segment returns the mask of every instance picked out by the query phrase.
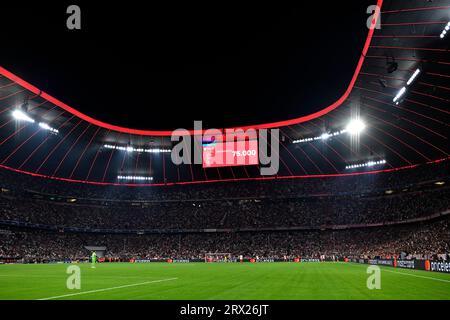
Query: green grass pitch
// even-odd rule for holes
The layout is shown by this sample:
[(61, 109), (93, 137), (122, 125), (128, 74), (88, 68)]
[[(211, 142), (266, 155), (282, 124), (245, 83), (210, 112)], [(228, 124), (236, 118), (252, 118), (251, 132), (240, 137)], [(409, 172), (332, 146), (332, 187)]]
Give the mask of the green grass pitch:
[(215, 263), (208, 264), (202, 263), (171, 264), (165, 263), (132, 264), (128, 263), (103, 263), (92, 269), (89, 264), (79, 264), (81, 271), (81, 289), (69, 290), (65, 285), (69, 276), (66, 272), (68, 264), (12, 265), (0, 265), (0, 299), (99, 299), (103, 300), (116, 299), (161, 299), (166, 300), (189, 299), (198, 300), (211, 299), (215, 300), (226, 299), (274, 299), (278, 300), (309, 299), (450, 299), (450, 274), (381, 267), (381, 290), (369, 290), (366, 285), (368, 274), (366, 273), (367, 265), (344, 263)]

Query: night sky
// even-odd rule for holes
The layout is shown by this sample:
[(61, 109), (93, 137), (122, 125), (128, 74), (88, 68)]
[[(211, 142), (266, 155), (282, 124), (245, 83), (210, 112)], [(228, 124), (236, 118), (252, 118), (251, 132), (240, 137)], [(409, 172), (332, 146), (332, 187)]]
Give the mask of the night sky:
[[(243, 6), (238, 2), (173, 3), (142, 5), (142, 1), (128, 1), (118, 5), (106, 1), (94, 7), (91, 1), (61, 1), (57, 4), (45, 5), (42, 1), (33, 5), (6, 3), (0, 3), (2, 39), (0, 65), (80, 111), (100, 120), (121, 126), (144, 129), (160, 129), (191, 128), (194, 120), (204, 120), (204, 126), (219, 128), (283, 120), (308, 114), (326, 107), (340, 97), (346, 88), (354, 71), (367, 35), (366, 21), (368, 17), (366, 7), (376, 1), (298, 1), (296, 6), (279, 6), (276, 2)], [(79, 4), (82, 11), (82, 30), (73, 31), (66, 29), (66, 7), (71, 4)]]

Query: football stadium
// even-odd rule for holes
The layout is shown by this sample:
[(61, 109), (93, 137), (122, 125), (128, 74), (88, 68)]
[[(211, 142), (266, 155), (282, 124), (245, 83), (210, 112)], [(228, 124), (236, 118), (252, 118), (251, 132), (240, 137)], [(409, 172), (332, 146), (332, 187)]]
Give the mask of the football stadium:
[[(114, 44), (122, 51), (95, 51), (109, 41), (95, 34), (94, 10), (86, 5), (65, 7), (53, 26), (51, 8), (44, 19), (33, 18), (32, 9), (10, 7), (7, 21), (19, 18), (34, 24), (38, 38), (26, 26), (5, 37), (0, 59), (0, 300), (450, 300), (450, 0), (420, 1), (383, 0), (338, 4), (348, 15), (327, 26), (318, 16), (319, 7), (244, 9), (238, 15), (233, 8), (209, 17), (210, 30), (199, 22), (199, 10), (190, 8), (171, 9), (181, 25), (167, 24), (159, 36), (153, 34), (157, 24), (150, 24), (149, 38), (170, 47), (150, 65), (141, 65), (156, 48), (139, 50), (132, 45), (136, 39), (116, 33)], [(224, 49), (216, 56), (212, 53), (222, 41), (236, 49), (232, 55)], [(298, 18), (313, 14), (318, 20), (298, 27)], [(230, 17), (234, 20), (234, 28), (214, 29)], [(172, 48), (179, 39), (186, 54)], [(176, 28), (180, 38), (167, 40)], [(94, 31), (95, 41), (82, 41)], [(74, 55), (92, 58), (74, 62)], [(114, 8), (135, 13), (139, 8)], [(264, 314), (261, 306), (248, 312)], [(180, 311), (195, 315), (201, 309)], [(193, 16), (184, 21), (180, 11)], [(264, 17), (257, 23), (251, 13)], [(66, 50), (69, 42), (79, 49)], [(324, 19), (336, 16), (332, 9)]]

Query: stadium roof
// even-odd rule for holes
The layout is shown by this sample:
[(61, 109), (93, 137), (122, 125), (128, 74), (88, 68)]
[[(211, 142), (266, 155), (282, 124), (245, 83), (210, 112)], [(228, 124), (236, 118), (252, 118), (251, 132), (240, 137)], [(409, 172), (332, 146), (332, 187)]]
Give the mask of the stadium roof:
[[(440, 37), (450, 20), (450, 1), (384, 1), (378, 0), (381, 7), (381, 29), (369, 29), (364, 48), (347, 89), (336, 102), (311, 115), (278, 122), (247, 125), (255, 129), (280, 128), (280, 169), (278, 177), (298, 177), (349, 174), (400, 168), (449, 158), (450, 83), (449, 36)], [(108, 145), (149, 149), (171, 149), (170, 131), (149, 131), (115, 126), (92, 118), (67, 105), (0, 67), (0, 167), (43, 176), (73, 181), (112, 184), (131, 183), (117, 180), (118, 175), (154, 177), (151, 184), (184, 183), (255, 178), (261, 177), (257, 166), (202, 169), (199, 165), (174, 165), (168, 152), (128, 152), (104, 147)], [(356, 117), (362, 118), (368, 127), (356, 140), (346, 134), (332, 135), (345, 129), (349, 121)], [(19, 108), (35, 121), (17, 120), (11, 113)], [(326, 139), (306, 140), (316, 137), (322, 137), (327, 134)], [(351, 167), (353, 165), (369, 163), (369, 166)], [(376, 165), (372, 163), (381, 160), (387, 161)]]

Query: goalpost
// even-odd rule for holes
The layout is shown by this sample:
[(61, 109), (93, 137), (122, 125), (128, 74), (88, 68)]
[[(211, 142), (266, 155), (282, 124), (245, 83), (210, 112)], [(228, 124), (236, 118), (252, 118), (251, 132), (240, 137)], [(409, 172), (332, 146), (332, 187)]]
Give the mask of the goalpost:
[(205, 262), (230, 262), (231, 260), (231, 253), (206, 253), (205, 256)]

